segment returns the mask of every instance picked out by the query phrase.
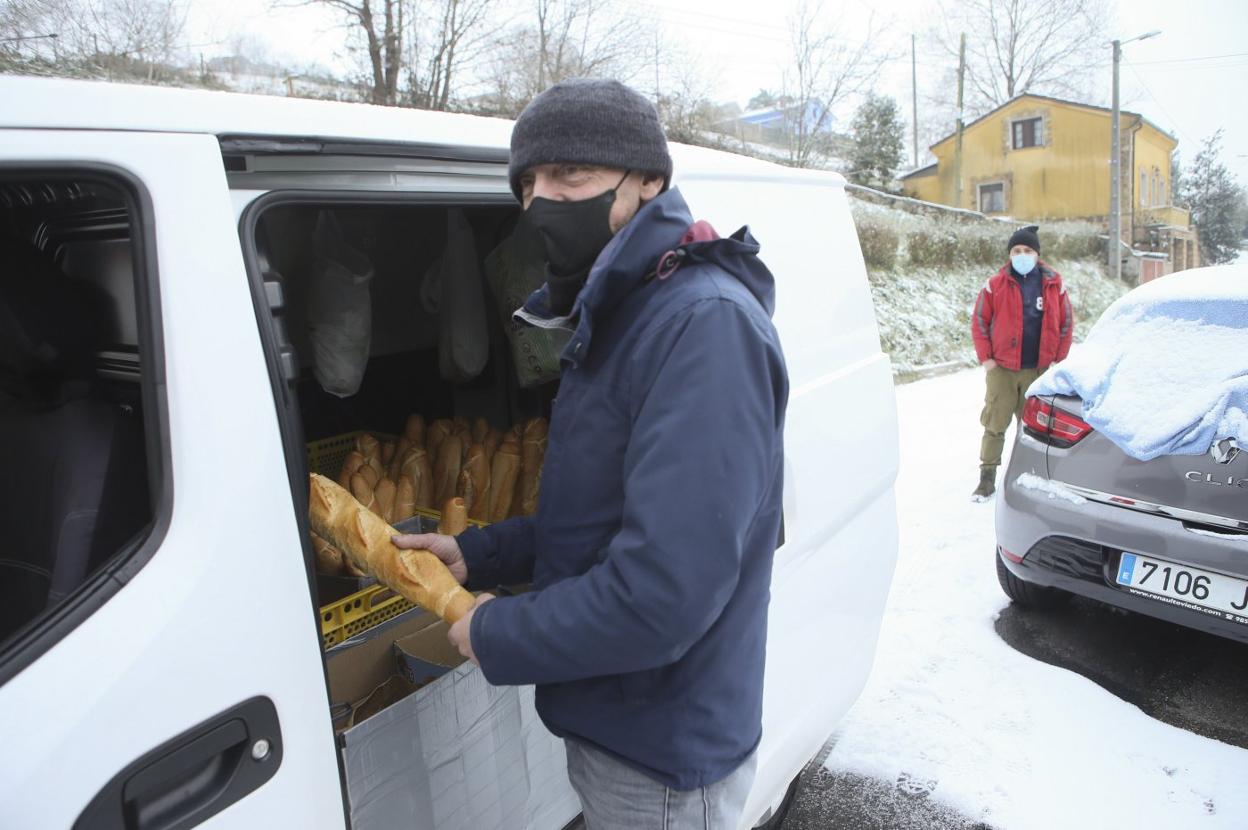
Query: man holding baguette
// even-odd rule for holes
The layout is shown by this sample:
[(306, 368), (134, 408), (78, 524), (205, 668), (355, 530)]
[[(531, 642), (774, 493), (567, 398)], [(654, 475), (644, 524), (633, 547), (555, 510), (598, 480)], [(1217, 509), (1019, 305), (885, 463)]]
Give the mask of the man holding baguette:
[(536, 684), (536, 708), (549, 729), (566, 741), (569, 774), (590, 830), (737, 827), (753, 780), (759, 739), (770, 576), (781, 524), (782, 436), (789, 385), (782, 350), (773, 324), (774, 283), (747, 228), (721, 239), (706, 222), (695, 222), (679, 191), (669, 188), (673, 164), (653, 105), (615, 81), (579, 79), (556, 84), (532, 101), (514, 125), (509, 180), (524, 209), (523, 224), (542, 241), (549, 279), (515, 314), (530, 325), (571, 330), (551, 421), (537, 513), (451, 536), (396, 536), (400, 548), (430, 548), (469, 589), (532, 581), (533, 591), (509, 598), (481, 594), (472, 610), (450, 629), (450, 640), (496, 684)]

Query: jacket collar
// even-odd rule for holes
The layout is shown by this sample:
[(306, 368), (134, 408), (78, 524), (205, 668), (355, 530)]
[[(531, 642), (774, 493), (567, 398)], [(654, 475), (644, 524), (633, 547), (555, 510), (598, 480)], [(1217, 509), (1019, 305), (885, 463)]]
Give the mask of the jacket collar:
[(578, 295), (569, 314), (561, 317), (551, 312), (548, 286), (544, 284), (513, 314), (513, 318), (539, 328), (572, 330), (573, 334), (561, 357), (576, 366), (586, 356), (592, 337), (595, 318), (608, 314), (624, 297), (647, 281), (660, 257), (667, 251), (675, 248), (692, 222), (691, 213), (678, 189), (672, 188), (642, 206), (637, 213), (606, 245), (591, 268), (586, 284)]
[[(1058, 273), (1046, 263), (1041, 260), (1037, 260), (1037, 268), (1041, 276), (1046, 282), (1051, 281), (1060, 277)], [(1015, 279), (1011, 263), (1007, 262), (1000, 270), (996, 276), (1004, 278)]]

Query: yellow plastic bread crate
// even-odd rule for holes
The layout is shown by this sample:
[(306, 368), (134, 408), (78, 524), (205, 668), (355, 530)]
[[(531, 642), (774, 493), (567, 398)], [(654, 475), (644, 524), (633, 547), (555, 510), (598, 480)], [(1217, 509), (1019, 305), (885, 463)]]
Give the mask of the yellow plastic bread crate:
[(346, 456), (354, 449), (356, 437), (369, 432), (380, 441), (395, 441), (396, 437), (385, 433), (363, 430), (358, 430), (307, 443), (308, 471), (336, 480)]
[(382, 585), (374, 585), (320, 608), (323, 647), (327, 649), (357, 634), (407, 611), (415, 606), (409, 601)]
[[(383, 585), (375, 584), (319, 608), (320, 613), (323, 647), (327, 649), (377, 625), (414, 608), (414, 604)], [(417, 515), (440, 521), (440, 512), (431, 510), (419, 509)], [(481, 527), (486, 523), (471, 519), (469, 525)]]

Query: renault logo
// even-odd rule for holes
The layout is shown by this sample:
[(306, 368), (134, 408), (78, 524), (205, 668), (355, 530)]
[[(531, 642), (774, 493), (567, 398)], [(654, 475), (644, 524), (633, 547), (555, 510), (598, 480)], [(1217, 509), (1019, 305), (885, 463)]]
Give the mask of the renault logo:
[(1225, 465), (1230, 464), (1239, 455), (1240, 451), (1234, 438), (1225, 438), (1213, 444), (1209, 451), (1216, 463)]

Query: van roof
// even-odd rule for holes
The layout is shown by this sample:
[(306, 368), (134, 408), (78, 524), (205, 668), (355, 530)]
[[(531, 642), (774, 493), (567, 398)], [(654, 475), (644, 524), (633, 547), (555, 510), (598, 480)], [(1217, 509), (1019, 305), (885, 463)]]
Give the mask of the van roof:
[[(220, 136), (307, 137), (351, 141), (436, 145), (508, 153), (512, 122), (504, 119), (403, 108), (203, 90), (90, 81), (11, 76), (0, 76), (0, 128), (67, 129), (202, 133)], [(753, 158), (704, 148), (672, 144), (678, 176), (729, 174), (746, 178), (820, 180), (830, 184), (844, 184), (837, 173), (790, 168)]]

